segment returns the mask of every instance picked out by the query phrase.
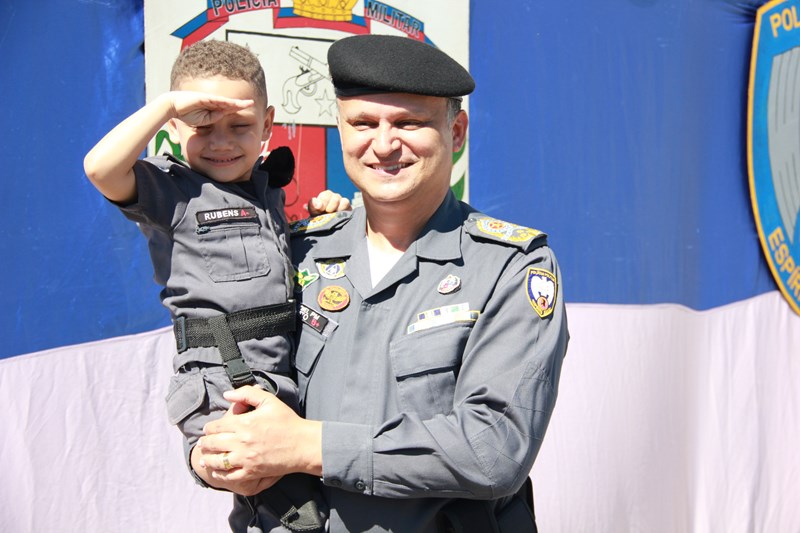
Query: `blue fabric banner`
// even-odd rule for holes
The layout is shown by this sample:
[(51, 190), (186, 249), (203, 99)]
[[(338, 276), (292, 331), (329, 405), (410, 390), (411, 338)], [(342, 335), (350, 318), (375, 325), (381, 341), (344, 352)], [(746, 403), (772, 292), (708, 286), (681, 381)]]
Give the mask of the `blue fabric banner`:
[[(471, 3), (470, 66), (478, 84), (470, 102), (470, 203), (492, 216), (545, 231), (561, 262), (567, 301), (598, 303), (678, 303), (701, 311), (776, 289), (761, 251), (749, 199), (745, 141), (748, 70), (755, 11), (762, 2), (658, 2), (647, 0), (580, 1), (566, 6), (557, 2)], [(154, 329), (169, 322), (159, 303), (145, 244), (138, 231), (90, 186), (82, 170), (82, 157), (103, 134), (144, 102), (143, 1), (115, 0), (98, 4), (56, 0), (45, 9), (29, 2), (13, 0), (0, 7), (4, 38), (0, 42), (0, 68), (7, 75), (0, 87), (6, 141), (0, 147), (4, 164), (0, 213), (5, 230), (0, 241), (0, 262), (4, 275), (1, 357)]]

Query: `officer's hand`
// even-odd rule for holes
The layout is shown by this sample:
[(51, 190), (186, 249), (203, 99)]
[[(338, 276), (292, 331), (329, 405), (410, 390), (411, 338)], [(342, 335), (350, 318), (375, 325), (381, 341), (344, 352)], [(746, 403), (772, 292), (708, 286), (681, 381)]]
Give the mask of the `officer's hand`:
[(278, 477), (262, 478), (253, 482), (243, 481), (238, 482), (234, 481), (228, 482), (227, 490), (245, 496), (253, 496), (269, 488), (277, 482), (283, 476), (276, 476)]
[(350, 201), (339, 194), (328, 190), (324, 190), (315, 197), (311, 198), (307, 205), (307, 210), (311, 216), (316, 216), (322, 214), (348, 210), (352, 209)]
[[(225, 393), (225, 398), (233, 403), (242, 405), (231, 409), (230, 414), (206, 424), (204, 432), (197, 445), (202, 451), (201, 468), (210, 469), (212, 479), (224, 481), (255, 481), (264, 478), (276, 478), (292, 472), (302, 472), (318, 476), (322, 475), (321, 442), (321, 422), (304, 420), (272, 394), (256, 387), (247, 386)], [(253, 411), (234, 414), (245, 410), (244, 405), (255, 407)]]
[(245, 496), (252, 496), (272, 486), (279, 480), (281, 476), (251, 480), (243, 480), (237, 481), (221, 479), (228, 471), (224, 470), (220, 471), (215, 476), (215, 472), (212, 468), (205, 466), (201, 466), (209, 462), (204, 458), (203, 449), (199, 446), (195, 446), (192, 451), (191, 460), (194, 471), (207, 483), (216, 488), (230, 491)]
[(246, 481), (223, 480), (215, 479), (215, 483), (219, 483), (218, 487), (243, 496), (253, 496), (273, 486), (283, 476), (276, 476), (278, 477), (263, 478), (251, 481)]

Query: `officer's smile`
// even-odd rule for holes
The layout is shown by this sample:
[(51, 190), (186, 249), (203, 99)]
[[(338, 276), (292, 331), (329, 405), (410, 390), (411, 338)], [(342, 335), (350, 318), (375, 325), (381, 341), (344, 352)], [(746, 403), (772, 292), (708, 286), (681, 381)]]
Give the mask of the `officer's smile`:
[(397, 163), (399, 164), (390, 165), (370, 164), (366, 166), (368, 166), (374, 170), (375, 170), (387, 173), (396, 173), (401, 170), (409, 167), (414, 163)]

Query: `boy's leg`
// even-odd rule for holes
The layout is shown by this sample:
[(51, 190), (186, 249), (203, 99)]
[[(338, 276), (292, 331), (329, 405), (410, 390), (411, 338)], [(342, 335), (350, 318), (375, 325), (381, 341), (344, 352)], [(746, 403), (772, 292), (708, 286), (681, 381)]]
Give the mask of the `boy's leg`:
[(189, 446), (193, 446), (202, 435), (204, 425), (223, 416), (228, 409), (229, 403), (223, 396), (224, 391), (232, 389), (223, 365), (212, 365), (204, 363), (190, 363), (182, 367), (171, 379), (168, 393), (166, 398), (168, 418), (171, 424), (176, 425), (185, 437)]
[[(319, 489), (319, 479), (303, 474), (293, 474), (284, 477), (271, 487), (253, 498), (246, 498), (244, 503), (236, 499), (234, 509), (229, 518), (230, 525), (234, 531), (253, 533), (261, 531), (272, 531), (279, 521), (288, 531), (323, 532), (327, 511)], [(223, 398), (223, 392), (232, 388), (227, 374), (223, 366), (199, 364), (185, 366), (171, 380), (167, 401), (167, 406), (170, 422), (178, 426), (186, 440), (187, 457), (191, 448), (202, 435), (205, 424), (224, 415), (230, 403)], [(268, 374), (255, 369), (253, 373), (260, 387), (275, 394), (296, 410), (296, 389), (292, 381), (285, 376)]]
[[(277, 518), (284, 527), (290, 531), (305, 532), (323, 532), (328, 511), (320, 489), (320, 480), (313, 476), (298, 473), (285, 476), (274, 485), (250, 499), (250, 504), (254, 507), (256, 515), (265, 523), (269, 523), (270, 518)], [(271, 391), (297, 412), (299, 408), (297, 385), (288, 376), (272, 373), (267, 374), (254, 370), (254, 375), (258, 381), (266, 380), (273, 385)]]

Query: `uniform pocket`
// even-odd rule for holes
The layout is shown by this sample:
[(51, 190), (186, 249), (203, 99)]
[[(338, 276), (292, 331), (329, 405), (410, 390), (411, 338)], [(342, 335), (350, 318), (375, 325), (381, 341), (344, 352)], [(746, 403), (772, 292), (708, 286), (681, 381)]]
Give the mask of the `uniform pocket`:
[(300, 398), (304, 398), (305, 396), (307, 385), (320, 354), (325, 344), (325, 337), (311, 327), (304, 324), (298, 336), (297, 348), (294, 360), (295, 369), (297, 370), (297, 385), (299, 390)]
[(390, 345), (390, 357), (397, 384), (402, 410), (415, 412), (424, 420), (439, 414), (448, 414), (453, 408), (455, 385), (461, 363), (461, 359), (471, 328), (471, 324), (460, 323), (434, 328), (405, 336)]
[(204, 403), (206, 395), (206, 390), (202, 375), (197, 371), (193, 371), (188, 373), (179, 373), (171, 377), (167, 397), (166, 395), (167, 413), (170, 424), (176, 425), (183, 420), (190, 414), (195, 411)]
[(192, 445), (203, 433), (202, 428), (208, 422), (221, 417), (229, 407), (229, 402), (222, 397), (223, 392), (232, 388), (230, 381), (224, 367), (216, 365), (207, 366), (201, 365), (186, 370), (182, 370), (171, 378), (169, 389), (166, 398), (168, 421), (177, 426)]
[(208, 273), (212, 280), (217, 282), (236, 281), (266, 275), (270, 269), (265, 242), (261, 232), (262, 228), (258, 222), (247, 223), (223, 224), (216, 226), (204, 226), (198, 232), (198, 237)]

